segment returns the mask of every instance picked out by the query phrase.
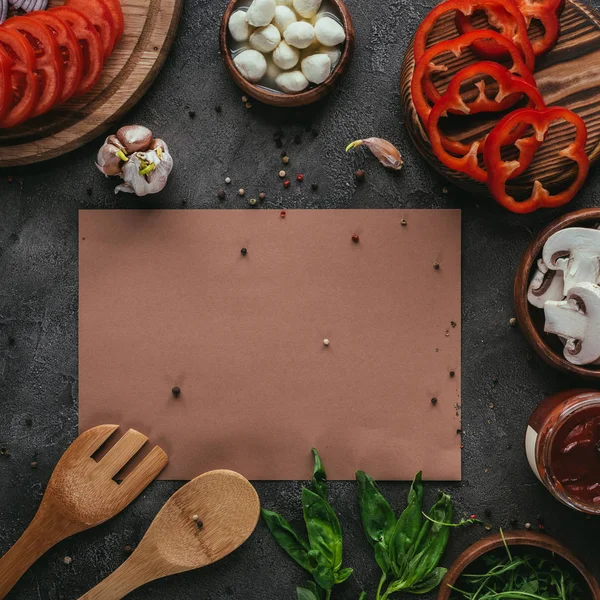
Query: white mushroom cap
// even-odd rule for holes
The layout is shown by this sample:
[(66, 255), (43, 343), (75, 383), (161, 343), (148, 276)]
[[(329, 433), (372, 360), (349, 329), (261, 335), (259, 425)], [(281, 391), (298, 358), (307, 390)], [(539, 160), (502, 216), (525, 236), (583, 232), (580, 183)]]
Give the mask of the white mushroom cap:
[(278, 46), (281, 40), (281, 34), (275, 25), (271, 24), (257, 29), (250, 36), (250, 45), (257, 50), (264, 53), (270, 53)]
[(276, 82), (279, 88), (286, 93), (296, 93), (301, 92), (307, 88), (309, 84), (308, 81), (301, 71), (290, 71), (283, 73), (277, 77)]
[(288, 44), (283, 40), (278, 46), (273, 53), (273, 61), (280, 68), (285, 70), (293, 68), (298, 63), (300, 54), (298, 50)]
[(300, 49), (308, 48), (313, 42), (315, 38), (315, 31), (312, 25), (306, 22), (300, 21), (288, 26), (284, 33), (285, 41), (290, 45)]
[(322, 0), (293, 0), (293, 6), (296, 11), (301, 17), (306, 18), (311, 18), (315, 16), (319, 9), (321, 5)]
[(246, 19), (246, 11), (238, 10), (232, 14), (228, 25), (230, 34), (236, 42), (243, 42), (248, 40), (251, 32), (251, 28)]
[(276, 7), (275, 0), (254, 0), (248, 9), (246, 18), (248, 23), (252, 26), (257, 27), (261, 27), (270, 24), (274, 17)]
[(331, 63), (331, 67), (335, 68), (339, 62), (341, 58), (342, 52), (340, 46), (332, 47), (321, 45), (317, 51), (320, 54), (325, 54), (329, 56)]
[(566, 300), (559, 302), (548, 301), (545, 305), (545, 314), (546, 320), (545, 331), (567, 339), (564, 350), (564, 357), (573, 364), (580, 365), (592, 364), (600, 359), (600, 286), (589, 283), (583, 283), (572, 288), (569, 293)]
[(267, 63), (265, 57), (259, 52), (255, 50), (245, 50), (234, 58), (234, 62), (238, 70), (245, 79), (254, 83), (260, 81), (267, 71)]
[(317, 40), (322, 44), (328, 46), (335, 46), (345, 41), (346, 37), (344, 29), (339, 23), (330, 17), (323, 17), (318, 20), (315, 25), (315, 32)]
[(297, 21), (296, 15), (292, 9), (286, 6), (277, 6), (273, 23), (279, 30), (283, 34), (287, 27), (293, 23)]
[(575, 227), (561, 230), (550, 237), (544, 247), (542, 255), (543, 262), (551, 269), (563, 271), (564, 281), (564, 292), (563, 296), (567, 296), (570, 289), (581, 283), (587, 283), (596, 284), (600, 283), (600, 231), (596, 229)]
[(302, 72), (309, 82), (316, 84), (321, 84), (329, 77), (331, 70), (331, 61), (328, 55), (322, 54), (315, 54), (304, 59), (301, 64)]
[(538, 308), (543, 309), (546, 301), (561, 301), (565, 297), (563, 292), (564, 284), (562, 271), (549, 270), (547, 266), (542, 259), (538, 259), (538, 267), (530, 283), (528, 291), (528, 299), (529, 303)]

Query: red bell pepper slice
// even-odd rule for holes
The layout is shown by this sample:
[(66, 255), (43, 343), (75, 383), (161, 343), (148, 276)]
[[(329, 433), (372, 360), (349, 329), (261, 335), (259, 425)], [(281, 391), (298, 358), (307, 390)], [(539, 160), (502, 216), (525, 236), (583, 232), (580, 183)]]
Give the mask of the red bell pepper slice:
[(82, 96), (89, 92), (95, 85), (101, 76), (104, 63), (104, 59), (102, 43), (100, 35), (91, 22), (81, 11), (65, 6), (51, 8), (47, 12), (65, 21), (73, 31), (82, 50), (84, 62), (83, 67), (83, 77), (74, 96)]
[[(491, 40), (504, 47), (511, 57), (513, 62), (510, 72), (521, 77), (528, 83), (535, 86), (536, 82), (531, 72), (526, 65), (518, 49), (510, 40), (491, 30), (477, 30), (453, 39), (440, 42), (429, 48), (415, 66), (411, 86), (411, 92), (414, 105), (422, 121), (426, 125), (431, 111), (431, 107), (428, 101), (435, 102), (443, 97), (431, 79), (431, 73), (448, 70), (444, 66), (436, 65), (434, 61), (444, 53), (452, 53), (458, 58), (463, 54), (464, 50), (469, 48), (478, 41), (486, 39)], [(475, 101), (468, 103), (472, 113), (488, 111), (495, 112), (501, 112), (508, 109), (518, 102), (521, 96), (517, 95), (506, 97), (500, 102), (491, 101), (483, 95), (480, 94)]]
[(23, 35), (33, 48), (36, 62), (35, 69), (40, 85), (40, 98), (31, 116), (34, 117), (45, 113), (52, 109), (60, 100), (64, 86), (64, 68), (59, 46), (55, 38), (45, 26), (35, 20), (20, 15), (9, 19), (4, 23), (3, 27), (14, 30)]
[(57, 16), (52, 14), (47, 11), (40, 10), (29, 13), (29, 18), (33, 18), (47, 27), (56, 39), (59, 45), (64, 66), (65, 76), (63, 91), (59, 101), (60, 103), (64, 103), (74, 95), (78, 88), (83, 76), (83, 68), (84, 64), (83, 53), (79, 45), (77, 38), (68, 24)]
[[(488, 183), (489, 190), (496, 201), (512, 212), (522, 214), (530, 213), (540, 208), (561, 206), (571, 201), (583, 185), (588, 175), (590, 162), (585, 150), (587, 139), (587, 128), (584, 121), (576, 114), (568, 109), (560, 107), (553, 107), (545, 109), (520, 109), (506, 116), (489, 134), (484, 153), (484, 161), (489, 174)], [(526, 201), (518, 201), (506, 192), (506, 182), (516, 170), (520, 170), (519, 161), (503, 161), (501, 151), (515, 128), (524, 125), (533, 127), (537, 139), (540, 144), (544, 141), (551, 123), (558, 120), (563, 120), (575, 126), (575, 140), (559, 152), (559, 156), (572, 159), (578, 166), (577, 175), (569, 187), (560, 193), (552, 195), (545, 189), (539, 180), (534, 183), (532, 195)]]
[(541, 38), (533, 39), (532, 44), (536, 57), (541, 56), (551, 50), (556, 44), (560, 35), (560, 20), (559, 15), (562, 3), (558, 0), (550, 0), (539, 2), (533, 2), (529, 0), (515, 0), (529, 27), (533, 19), (540, 21), (544, 29), (544, 34)]
[[(454, 12), (457, 19), (463, 17), (469, 30), (475, 30), (470, 21), (470, 17), (476, 10), (482, 10), (486, 12), (490, 24), (499, 29), (500, 33), (513, 42), (520, 50), (527, 66), (533, 73), (535, 66), (535, 56), (527, 32), (527, 25), (518, 7), (509, 0), (446, 0), (435, 7), (426, 17), (415, 34), (414, 47), (415, 62), (421, 59), (427, 48), (428, 38), (439, 19), (450, 13)], [(474, 44), (474, 49), (478, 51), (487, 47), (484, 40)], [(503, 57), (505, 52), (501, 47), (491, 46), (499, 50), (499, 57)], [(458, 30), (465, 34), (468, 30)]]
[[(450, 139), (443, 135), (439, 128), (439, 120), (453, 110), (467, 115), (472, 113), (470, 106), (465, 103), (461, 95), (461, 85), (477, 76), (491, 76), (499, 84), (496, 100), (486, 99), (490, 104), (515, 94), (525, 94), (536, 108), (545, 108), (545, 103), (538, 89), (512, 73), (498, 63), (488, 62), (480, 62), (462, 69), (451, 81), (447, 90), (440, 100), (435, 103), (428, 120), (427, 131), (434, 153), (440, 162), (451, 169), (468, 175), (477, 181), (485, 183), (488, 177), (487, 172), (479, 165), (478, 156), (487, 145), (485, 137), (469, 145)], [(528, 167), (539, 145), (535, 138), (521, 138), (527, 126), (513, 130), (505, 141), (506, 144), (516, 144), (520, 151), (521, 170), (512, 175), (516, 176)], [(485, 98), (485, 85), (479, 88), (481, 98)], [(461, 155), (454, 157), (451, 152)]]
[(116, 31), (116, 36), (115, 45), (118, 44), (122, 37), (124, 32), (124, 25), (125, 27), (124, 17), (120, 0), (103, 0), (105, 4), (111, 13), (115, 25)]
[(112, 15), (106, 4), (101, 0), (67, 0), (64, 6), (77, 9), (84, 13), (93, 24), (99, 33), (102, 40), (105, 60), (109, 58), (115, 46), (117, 37), (117, 28)]
[(7, 115), (12, 105), (12, 71), (13, 61), (3, 49), (0, 44), (0, 121)]
[(35, 72), (36, 66), (35, 54), (32, 47), (22, 35), (5, 27), (0, 27), (0, 46), (13, 61), (11, 73), (12, 91), (12, 101), (8, 113), (0, 122), (0, 128), (10, 128), (22, 123), (30, 117), (39, 100), (39, 82)]

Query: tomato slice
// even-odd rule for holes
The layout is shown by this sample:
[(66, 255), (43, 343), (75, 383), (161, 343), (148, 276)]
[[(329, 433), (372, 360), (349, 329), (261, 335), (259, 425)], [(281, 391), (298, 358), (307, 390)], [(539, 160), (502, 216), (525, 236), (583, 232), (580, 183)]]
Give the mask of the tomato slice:
[(80, 11), (66, 6), (60, 6), (45, 11), (61, 19), (69, 25), (77, 39), (83, 55), (83, 76), (74, 96), (81, 96), (89, 92), (95, 85), (101, 76), (104, 63), (103, 49), (100, 35), (86, 15)]
[(59, 102), (64, 103), (76, 92), (83, 76), (83, 53), (78, 43), (77, 38), (70, 27), (60, 18), (45, 11), (40, 10), (29, 13), (29, 18), (33, 18), (47, 27), (54, 36), (59, 45), (63, 63), (65, 76), (64, 83), (63, 92), (60, 98)]
[(12, 81), (11, 74), (13, 63), (12, 59), (8, 55), (0, 45), (0, 121), (7, 115), (11, 107), (12, 101)]
[(4, 23), (3, 27), (17, 31), (24, 36), (33, 48), (36, 61), (35, 68), (40, 84), (41, 93), (38, 103), (33, 112), (32, 116), (37, 116), (45, 113), (52, 109), (59, 101), (63, 93), (64, 81), (64, 69), (59, 46), (55, 38), (44, 25), (32, 19), (20, 15), (9, 19)]
[(112, 15), (106, 4), (101, 0), (66, 0), (65, 6), (79, 10), (87, 16), (99, 33), (102, 40), (102, 44), (104, 51), (104, 56), (105, 60), (109, 58), (115, 46), (117, 34), (117, 29)]
[(119, 43), (123, 35), (125, 26), (124, 17), (120, 0), (102, 0), (108, 8), (111, 13), (116, 29), (116, 34), (115, 45)]
[(0, 46), (13, 62), (11, 71), (12, 99), (8, 113), (0, 122), (0, 128), (6, 128), (13, 127), (27, 120), (32, 114), (39, 100), (39, 81), (36, 75), (36, 58), (32, 47), (22, 35), (5, 27), (0, 27)]

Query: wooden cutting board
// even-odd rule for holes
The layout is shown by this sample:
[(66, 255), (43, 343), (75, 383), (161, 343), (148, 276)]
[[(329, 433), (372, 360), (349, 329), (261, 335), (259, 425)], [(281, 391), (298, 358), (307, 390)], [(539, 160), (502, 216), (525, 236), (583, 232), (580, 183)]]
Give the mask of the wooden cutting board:
[[(561, 19), (561, 35), (555, 48), (545, 56), (537, 59), (535, 77), (541, 92), (547, 104), (567, 107), (580, 115), (587, 124), (589, 136), (587, 150), (592, 162), (598, 161), (600, 153), (600, 13), (576, 0), (567, 0)], [(553, 191), (569, 184), (577, 171), (572, 162), (559, 158), (558, 153), (572, 136), (570, 125), (559, 123), (551, 128), (550, 136), (538, 153), (531, 167), (507, 187), (508, 191), (517, 197), (529, 197), (534, 180), (539, 179)], [(477, 182), (465, 175), (452, 171), (440, 163), (433, 153), (428, 137), (415, 110), (411, 95), (411, 82), (414, 69), (413, 42), (411, 42), (405, 57), (401, 77), (401, 96), (407, 129), (418, 150), (434, 168), (453, 183), (472, 192), (487, 194), (486, 186)], [(444, 120), (453, 137), (464, 141), (478, 139), (493, 127), (500, 117), (496, 115), (479, 115), (475, 116), (452, 116)], [(462, 68), (480, 59), (468, 51), (458, 59), (454, 58), (444, 62), (449, 68), (442, 78), (434, 80), (441, 91), (445, 90), (451, 78)], [(437, 23), (430, 38), (431, 42), (456, 37), (458, 33), (454, 24), (453, 14)], [(529, 31), (534, 38), (542, 33), (541, 29)]]
[[(124, 36), (105, 65), (102, 77), (94, 89), (84, 97), (72, 100), (48, 113), (11, 130), (0, 130), (0, 167), (9, 167), (40, 162), (72, 151), (106, 131), (140, 100), (160, 71), (174, 39), (184, 0), (121, 0), (125, 21)], [(50, 0), (50, 6), (63, 5), (63, 0)]]

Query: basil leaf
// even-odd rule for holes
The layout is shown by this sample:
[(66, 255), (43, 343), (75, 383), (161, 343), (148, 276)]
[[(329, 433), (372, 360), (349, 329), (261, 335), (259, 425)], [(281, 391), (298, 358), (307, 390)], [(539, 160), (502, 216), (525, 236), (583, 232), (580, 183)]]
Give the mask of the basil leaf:
[(316, 552), (319, 565), (327, 567), (334, 571), (340, 570), (342, 563), (342, 530), (337, 516), (327, 501), (320, 496), (305, 488), (302, 492), (302, 502), (305, 521), (311, 550)]
[(364, 530), (371, 545), (374, 546), (378, 542), (384, 541), (386, 545), (391, 537), (397, 521), (392, 509), (388, 502), (379, 491), (373, 479), (362, 471), (356, 471), (356, 477), (358, 484), (358, 498)]
[(415, 477), (408, 496), (408, 504), (396, 524), (390, 543), (390, 557), (394, 573), (399, 577), (402, 573), (402, 568), (405, 564), (404, 558), (408, 551), (417, 540), (422, 527), (422, 511), (423, 493), (422, 472), (419, 472)]
[(445, 568), (438, 567), (433, 569), (427, 577), (413, 586), (406, 589), (406, 592), (420, 595), (428, 593), (437, 588), (442, 582), (447, 572)]
[(391, 566), (388, 548), (386, 547), (384, 542), (376, 542), (374, 548), (375, 559), (384, 574), (387, 574), (389, 571)]
[(363, 593), (362, 591), (359, 597), (359, 600), (367, 600), (367, 593), (363, 591)]
[(334, 574), (335, 583), (340, 584), (344, 582), (351, 576), (353, 572), (353, 568), (344, 568), (346, 569), (342, 569)]
[(313, 491), (327, 501), (328, 495), (328, 491), (326, 473), (320, 457), (316, 449), (312, 449), (314, 457), (314, 468), (312, 482), (312, 487)]
[(305, 588), (301, 588), (299, 586), (296, 590), (297, 594), (297, 600), (319, 600), (317, 596), (310, 590)]
[(330, 568), (323, 565), (319, 565), (315, 570), (312, 575), (316, 582), (319, 587), (325, 590), (331, 590), (336, 584), (334, 571)]
[(297, 534), (290, 524), (279, 514), (262, 508), (261, 514), (271, 533), (277, 542), (287, 553), (292, 558), (303, 568), (310, 573), (312, 573), (313, 567), (309, 559), (308, 552), (308, 546)]

